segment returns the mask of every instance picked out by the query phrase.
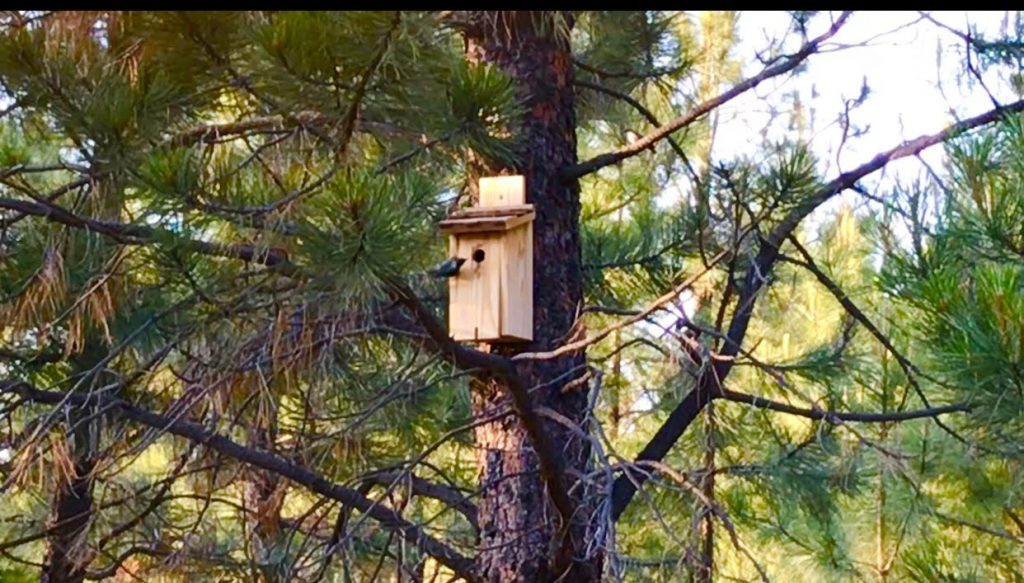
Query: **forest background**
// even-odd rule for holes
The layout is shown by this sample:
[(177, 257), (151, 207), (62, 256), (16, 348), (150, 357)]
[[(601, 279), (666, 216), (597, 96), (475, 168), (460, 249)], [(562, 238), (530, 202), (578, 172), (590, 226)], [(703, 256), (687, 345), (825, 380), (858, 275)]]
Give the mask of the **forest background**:
[[(909, 14), (673, 12), (22, 12), (0, 14), (0, 581), (237, 581), (1024, 581), (1024, 124), (1024, 22), (1019, 14)], [(446, 331), (447, 284), (426, 274), (449, 253), (437, 222), (476, 199), (479, 176), (522, 173), (534, 209), (534, 341), (491, 346), (452, 342)]]

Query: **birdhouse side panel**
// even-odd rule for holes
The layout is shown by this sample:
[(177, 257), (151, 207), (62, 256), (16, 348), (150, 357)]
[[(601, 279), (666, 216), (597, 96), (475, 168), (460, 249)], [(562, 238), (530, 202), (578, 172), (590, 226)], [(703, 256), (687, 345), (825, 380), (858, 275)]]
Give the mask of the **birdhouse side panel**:
[(502, 271), (501, 300), (501, 317), (502, 335), (505, 340), (514, 341), (519, 340), (528, 341), (533, 339), (533, 245), (532, 222), (506, 232), (503, 238), (503, 258), (505, 265)]
[(449, 331), (455, 341), (493, 341), (501, 338), (501, 278), (502, 250), (501, 239), (494, 235), (459, 234), (450, 238), (450, 246), (453, 256), (467, 259), (457, 275), (449, 279)]

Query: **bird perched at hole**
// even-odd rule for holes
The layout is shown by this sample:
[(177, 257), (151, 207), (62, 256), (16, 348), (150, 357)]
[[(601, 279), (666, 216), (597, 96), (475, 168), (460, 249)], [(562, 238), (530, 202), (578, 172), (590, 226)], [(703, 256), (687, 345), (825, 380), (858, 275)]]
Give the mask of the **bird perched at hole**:
[(431, 276), (441, 278), (448, 278), (456, 276), (467, 259), (452, 256), (429, 271)]

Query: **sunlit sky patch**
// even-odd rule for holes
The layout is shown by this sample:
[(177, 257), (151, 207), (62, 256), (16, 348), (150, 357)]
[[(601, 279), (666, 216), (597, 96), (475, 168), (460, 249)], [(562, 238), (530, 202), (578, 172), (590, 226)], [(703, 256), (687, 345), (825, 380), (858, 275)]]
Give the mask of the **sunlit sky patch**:
[[(805, 111), (807, 127), (800, 137), (808, 141), (818, 158), (823, 177), (831, 178), (908, 139), (935, 132), (958, 119), (979, 114), (993, 107), (991, 98), (979, 84), (964, 84), (964, 41), (916, 12), (855, 12), (843, 29), (823, 47), (823, 53), (811, 56), (803, 73), (770, 80), (721, 108), (713, 150), (716, 160), (755, 155), (765, 144), (793, 137), (792, 114), (797, 98)], [(767, 39), (780, 37), (792, 24), (785, 12), (744, 12), (738, 20), (738, 45), (731, 54), (742, 61), (744, 77), (756, 74), (762, 67), (753, 56), (767, 45)], [(1005, 12), (959, 12), (929, 12), (934, 20), (959, 30), (968, 30), (969, 25), (988, 37), (994, 36), (1007, 24)], [(908, 181), (925, 170), (919, 160), (911, 158), (895, 161), (877, 175), (863, 181), (869, 185), (892, 186), (893, 180)], [(1003, 104), (1017, 99), (999, 71), (992, 68), (982, 77), (994, 97)], [(840, 115), (847, 101), (857, 100), (865, 84), (870, 92), (862, 105), (850, 110), (850, 131), (844, 141)], [(936, 170), (941, 171), (944, 150), (939, 146), (926, 150), (921, 157)], [(809, 36), (819, 35), (831, 24), (827, 12), (810, 21)], [(785, 48), (791, 53), (799, 42), (796, 38)], [(850, 201), (850, 194), (832, 205)]]

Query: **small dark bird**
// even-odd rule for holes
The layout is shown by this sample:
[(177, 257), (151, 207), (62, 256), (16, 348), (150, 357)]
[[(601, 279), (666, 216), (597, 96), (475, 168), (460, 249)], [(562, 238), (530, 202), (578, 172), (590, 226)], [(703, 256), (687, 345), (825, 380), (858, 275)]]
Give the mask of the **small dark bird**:
[(438, 265), (429, 272), (432, 276), (440, 278), (448, 278), (456, 276), (459, 272), (462, 266), (466, 262), (466, 258), (450, 257), (450, 258)]

